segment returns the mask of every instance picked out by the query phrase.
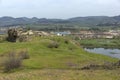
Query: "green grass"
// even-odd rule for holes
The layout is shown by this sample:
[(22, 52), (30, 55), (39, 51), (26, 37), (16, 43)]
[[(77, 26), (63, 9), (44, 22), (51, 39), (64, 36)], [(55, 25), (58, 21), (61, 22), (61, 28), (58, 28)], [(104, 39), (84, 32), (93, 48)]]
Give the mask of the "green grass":
[[(73, 76), (75, 78), (76, 75), (74, 74), (79, 74), (78, 78), (79, 77), (84, 80), (85, 78), (88, 80), (92, 80), (86, 78), (90, 76), (90, 74), (89, 73), (84, 76), (86, 72), (82, 71), (78, 72), (79, 71), (78, 69), (83, 67), (84, 66), (94, 63), (97, 64), (102, 64), (105, 62), (116, 62), (118, 59), (113, 58), (106, 56), (98, 54), (89, 53), (85, 51), (74, 43), (71, 39), (63, 37), (33, 37), (33, 40), (28, 42), (21, 42), (23, 43), (17, 42), (16, 43), (4, 42), (0, 43), (0, 55), (2, 55), (7, 53), (11, 51), (15, 51), (18, 52), (22, 50), (28, 50), (29, 56), (30, 54), (30, 59), (27, 59), (23, 61), (23, 65), (22, 70), (17, 70), (13, 73), (6, 74), (0, 73), (2, 75), (0, 78), (0, 80), (7, 80), (5, 79), (1, 79), (5, 76), (9, 76), (8, 77), (12, 76), (11, 79), (14, 78), (15, 78), (14, 80), (30, 80), (28, 79), (34, 80), (55, 80), (60, 78), (60, 80), (62, 80), (62, 78), (63, 75), (66, 74), (64, 79), (63, 80), (80, 80), (78, 79), (80, 78), (72, 79)], [(59, 43), (59, 47), (57, 48), (48, 48), (48, 43), (49, 45), (52, 41), (56, 41)], [(65, 42), (66, 38), (69, 41), (67, 45)], [(97, 72), (95, 75), (99, 77), (100, 77)], [(44, 77), (46, 76), (42, 74), (47, 74), (47, 78)], [(106, 71), (103, 70), (104, 74), (107, 73)], [(21, 76), (23, 76), (23, 79), (22, 78), (18, 79)], [(63, 73), (61, 74), (60, 73), (63, 69)], [(14, 74), (17, 74), (17, 77), (14, 76)], [(97, 71), (100, 73), (102, 73), (102, 71)], [(97, 80), (102, 80), (102, 78), (101, 78)], [(105, 80), (109, 80), (111, 78), (109, 78)], [(113, 74), (109, 74), (109, 72), (108, 75), (112, 75)], [(49, 76), (49, 72), (50, 74), (50, 79)], [(56, 76), (57, 76), (59, 77), (54, 78)], [(64, 74), (64, 69), (65, 71), (65, 73)], [(53, 75), (53, 78), (52, 77), (51, 75)], [(34, 74), (33, 75), (33, 76), (30, 75)], [(75, 72), (77, 71), (78, 73)], [(94, 80), (96, 79), (91, 79)], [(0, 58), (2, 58), (1, 56)], [(45, 69), (45, 73), (44, 71)], [(111, 70), (110, 72), (112, 72)], [(61, 75), (59, 76), (57, 75)], [(103, 76), (102, 74), (101, 76)], [(41, 75), (41, 79), (40, 78)], [(103, 79), (105, 79), (104, 77)], [(114, 77), (113, 79), (115, 79)], [(40, 74), (37, 74), (38, 73)], [(61, 76), (61, 79), (60, 77)]]
[[(30, 42), (25, 42), (21, 43), (17, 42), (18, 43), (12, 43), (8, 42), (0, 43), (0, 49), (1, 53), (0, 54), (2, 54), (12, 51), (19, 51), (23, 49), (24, 51), (24, 49), (28, 50), (28, 51), (30, 55), (30, 59), (24, 61), (24, 66), (27, 68), (33, 69), (37, 68), (35, 69), (44, 68), (70, 68), (72, 67), (68, 65), (69, 63), (74, 64), (79, 66), (76, 67), (81, 67), (81, 65), (91, 62), (102, 63), (105, 61), (113, 61), (117, 60), (106, 56), (95, 54), (90, 54), (86, 52), (81, 48), (73, 43), (71, 42), (73, 41), (69, 41), (69, 43), (67, 44), (64, 43), (65, 39), (61, 37), (50, 38), (48, 37), (46, 38), (34, 38), (34, 40)], [(59, 45), (60, 45), (59, 48), (50, 48), (46, 47), (54, 40), (54, 41), (58, 41)], [(71, 49), (72, 47), (72, 51)]]
[(120, 48), (120, 42), (119, 44), (120, 40), (120, 39), (84, 39), (79, 41), (82, 46), (87, 47), (94, 47), (92, 48), (97, 47), (110, 48)]

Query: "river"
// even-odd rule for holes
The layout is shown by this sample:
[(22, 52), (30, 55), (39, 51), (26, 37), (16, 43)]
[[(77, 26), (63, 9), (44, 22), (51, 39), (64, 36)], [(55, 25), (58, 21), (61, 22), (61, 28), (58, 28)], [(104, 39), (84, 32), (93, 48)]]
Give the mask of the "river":
[(106, 55), (112, 57), (119, 58), (120, 60), (120, 49), (111, 49), (99, 48), (88, 49), (90, 48), (84, 48), (86, 51), (98, 54), (101, 54)]

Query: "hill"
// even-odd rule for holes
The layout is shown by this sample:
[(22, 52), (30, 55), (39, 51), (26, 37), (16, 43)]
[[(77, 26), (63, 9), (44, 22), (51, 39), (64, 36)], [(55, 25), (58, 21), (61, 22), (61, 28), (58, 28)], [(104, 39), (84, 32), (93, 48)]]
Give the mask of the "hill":
[[(9, 52), (14, 51), (18, 52), (22, 50), (28, 50), (30, 57), (29, 59), (23, 61), (23, 67), (19, 70), (15, 70), (15, 72), (11, 73), (4, 73), (0, 72), (0, 79), (3, 80), (10, 80), (8, 79), (17, 80), (39, 80), (54, 80), (58, 79), (63, 80), (82, 80), (88, 79), (86, 80), (103, 80), (103, 79), (107, 80), (111, 80), (118, 79), (120, 78), (118, 73), (120, 72), (117, 70), (109, 70), (111, 71), (103, 70), (87, 70), (89, 71), (84, 70), (80, 70), (80, 68), (90, 64), (102, 64), (106, 62), (116, 62), (118, 59), (113, 58), (97, 54), (89, 53), (83, 50), (80, 46), (76, 44), (76, 42), (72, 40), (68, 37), (34, 37), (33, 36), (32, 41), (26, 42), (21, 42), (23, 43), (18, 42), (14, 43), (6, 42), (1, 42), (0, 45), (1, 45), (0, 48), (0, 59), (2, 59), (2, 55), (3, 55)], [(50, 46), (48, 47), (52, 42), (57, 42), (59, 46), (56, 48), (51, 48)]]
[(74, 24), (81, 26), (86, 26), (90, 27), (95, 26), (120, 26), (120, 16), (115, 16), (111, 17), (105, 16), (95, 16), (81, 17), (76, 17), (68, 19), (53, 19), (39, 18), (34, 17), (32, 18), (23, 17), (17, 18), (9, 17), (5, 16), (7, 17), (1, 17), (0, 20), (0, 24), (1, 28), (3, 26), (7, 26), (5, 27), (10, 26), (19, 25), (34, 24), (67, 24), (76, 25)]

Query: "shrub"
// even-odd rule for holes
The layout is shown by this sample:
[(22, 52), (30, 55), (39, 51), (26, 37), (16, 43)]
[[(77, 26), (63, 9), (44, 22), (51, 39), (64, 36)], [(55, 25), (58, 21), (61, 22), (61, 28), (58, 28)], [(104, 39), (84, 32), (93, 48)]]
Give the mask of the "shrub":
[(66, 39), (64, 42), (66, 43), (64, 44), (68, 44), (69, 42), (70, 41)]
[(27, 42), (28, 40), (28, 36), (26, 35), (23, 35), (19, 36), (18, 40), (21, 42)]
[(20, 42), (24, 42), (25, 41), (25, 37), (24, 36), (20, 36), (19, 39)]
[(11, 42), (16, 42), (16, 41), (18, 37), (18, 33), (16, 29), (9, 29), (8, 31), (8, 35), (7, 40)]
[(72, 50), (75, 48), (70, 47), (67, 49)]
[(19, 57), (22, 59), (29, 59), (30, 57), (27, 51), (22, 51), (19, 53)]
[(112, 63), (110, 62), (105, 62), (104, 64), (100, 65), (96, 64), (92, 64), (85, 66), (82, 68), (80, 69), (85, 70), (90, 70), (88, 69), (95, 70), (103, 69), (110, 70), (120, 68), (120, 61)]
[(22, 59), (21, 58), (16, 56), (15, 53), (9, 53), (7, 57), (5, 59), (3, 63), (3, 67), (5, 72), (8, 72), (14, 69), (19, 68), (21, 67), (22, 63)]
[(0, 36), (0, 42), (2, 42), (6, 41), (6, 37), (2, 36)]
[(74, 40), (79, 40), (81, 39), (77, 36), (75, 36)]
[(58, 48), (59, 47), (59, 43), (54, 41), (55, 42), (50, 43), (48, 46), (48, 48)]

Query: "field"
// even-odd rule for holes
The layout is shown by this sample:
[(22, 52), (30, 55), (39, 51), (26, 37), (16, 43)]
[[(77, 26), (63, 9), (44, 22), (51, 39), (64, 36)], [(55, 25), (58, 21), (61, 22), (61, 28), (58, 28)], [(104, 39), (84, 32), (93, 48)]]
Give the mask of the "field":
[(84, 39), (79, 41), (82, 46), (92, 48), (98, 48), (96, 47), (101, 48), (120, 48), (120, 42), (119, 44), (120, 40), (120, 39)]
[(89, 70), (85, 71), (87, 70), (82, 71), (78, 70), (63, 70), (59, 69), (61, 70), (57, 69), (42, 69), (40, 70), (36, 70), (22, 71), (6, 74), (0, 74), (0, 80), (119, 80), (120, 78), (120, 70), (99, 70), (93, 71)]
[[(0, 58), (2, 62), (2, 55), (6, 54), (9, 52), (19, 52), (22, 50), (27, 50), (30, 56), (30, 59), (28, 59), (24, 60), (21, 68), (20, 69), (16, 69), (9, 73), (4, 73), (1, 68), (0, 72), (0, 80), (119, 80), (120, 78), (120, 74), (119, 69), (111, 70), (79, 70), (83, 67), (90, 64), (103, 64), (107, 62), (114, 62), (118, 61), (118, 59), (112, 58), (105, 56), (97, 54), (91, 54), (83, 50), (80, 46), (76, 44), (77, 42), (70, 39), (71, 38), (63, 37), (32, 37), (32, 40), (27, 42), (18, 42), (14, 43), (8, 42), (1, 42), (0, 45)], [(47, 46), (53, 42), (57, 42), (59, 46), (57, 48), (53, 48)]]

